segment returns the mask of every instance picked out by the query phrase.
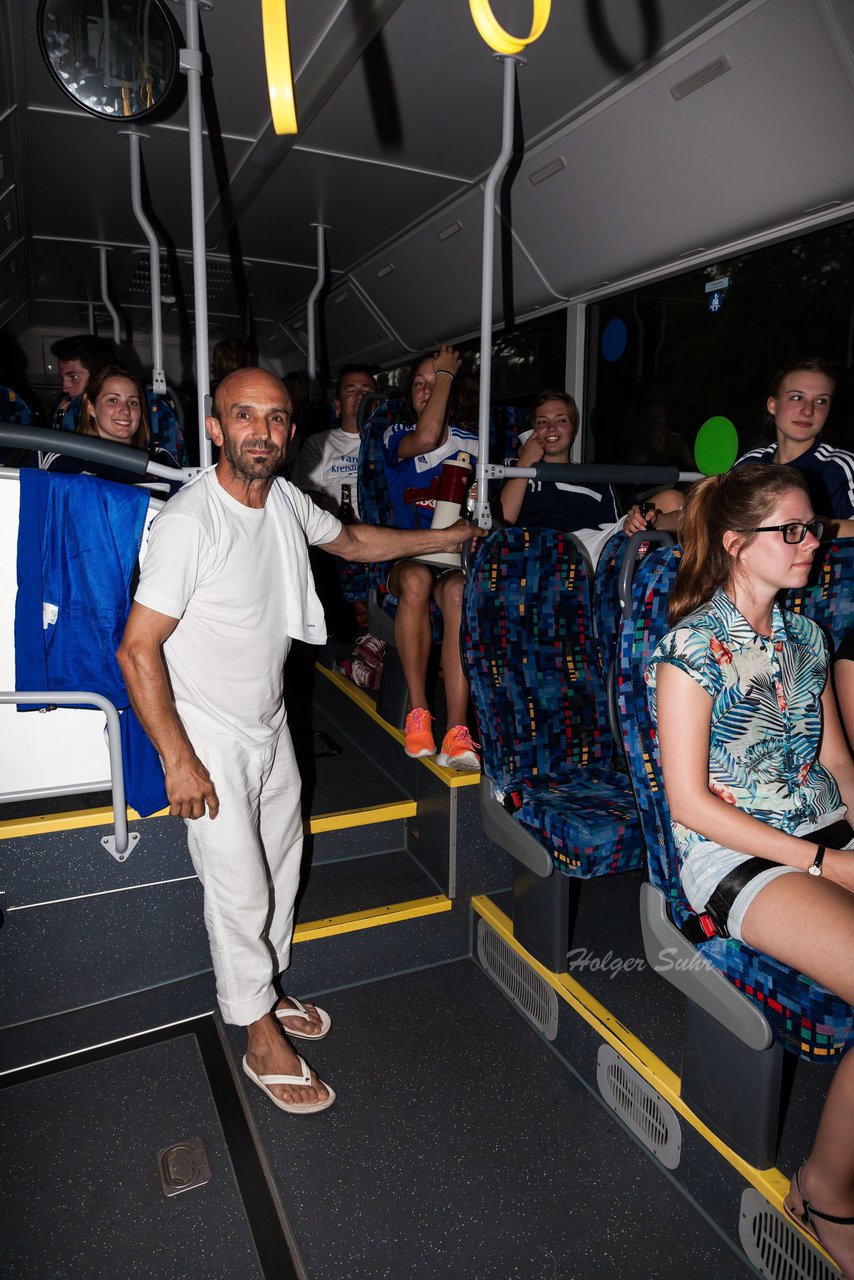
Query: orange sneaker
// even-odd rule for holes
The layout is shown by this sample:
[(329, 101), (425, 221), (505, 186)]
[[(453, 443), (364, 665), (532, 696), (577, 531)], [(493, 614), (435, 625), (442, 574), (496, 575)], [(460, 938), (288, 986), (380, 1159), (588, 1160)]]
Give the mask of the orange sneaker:
[(473, 742), (468, 728), (464, 725), (457, 725), (450, 728), (443, 739), (441, 751), (437, 758), (437, 763), (441, 766), (464, 771), (479, 771), (481, 766), (480, 760), (476, 750), (479, 744)]
[(436, 747), (430, 726), (433, 717), (425, 708), (414, 708), (406, 717), (404, 732), (405, 736), (405, 750), (407, 755), (412, 758), (436, 755)]

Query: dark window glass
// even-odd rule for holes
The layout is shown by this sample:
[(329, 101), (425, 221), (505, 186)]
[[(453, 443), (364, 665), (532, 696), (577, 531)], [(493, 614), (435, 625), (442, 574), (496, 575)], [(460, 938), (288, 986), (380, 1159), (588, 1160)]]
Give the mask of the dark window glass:
[(588, 316), (584, 420), (586, 458), (629, 463), (668, 462), (694, 470), (693, 445), (698, 429), (717, 414), (730, 419), (738, 431), (740, 453), (765, 440), (767, 391), (776, 371), (793, 359), (816, 355), (830, 361), (839, 383), (824, 437), (846, 448), (854, 448), (850, 417), (852, 344), (854, 331), (854, 222), (848, 222), (660, 281), (589, 307)]

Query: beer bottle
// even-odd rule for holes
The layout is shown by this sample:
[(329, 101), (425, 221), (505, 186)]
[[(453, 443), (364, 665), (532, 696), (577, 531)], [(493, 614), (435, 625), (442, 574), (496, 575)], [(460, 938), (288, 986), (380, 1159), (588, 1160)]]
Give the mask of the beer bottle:
[(341, 486), (341, 499), (337, 514), (343, 524), (353, 524), (357, 523), (356, 513), (352, 504), (351, 491), (351, 486), (346, 484)]

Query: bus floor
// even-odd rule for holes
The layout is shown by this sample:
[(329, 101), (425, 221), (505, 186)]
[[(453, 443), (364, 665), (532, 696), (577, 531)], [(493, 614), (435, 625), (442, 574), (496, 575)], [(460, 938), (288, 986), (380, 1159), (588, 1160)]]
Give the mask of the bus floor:
[[(4, 1226), (2, 1273), (17, 1280), (127, 1276), (236, 1280), (289, 1275), (289, 1251), (297, 1274), (327, 1280), (545, 1278), (747, 1276), (755, 1273), (671, 1176), (650, 1160), (564, 1058), (522, 1020), (472, 958), (461, 959), (321, 994), (334, 1019), (332, 1031), (309, 1055), (314, 1067), (337, 1088), (336, 1105), (318, 1116), (295, 1117), (278, 1110), (236, 1070), (245, 1044), (238, 1028), (219, 1035), (211, 1017), (187, 1011), (212, 1000), (210, 980), (196, 979), (91, 1010), (91, 1049), (0, 1077), (4, 1155), (0, 1175)], [(184, 1148), (203, 1140), (211, 1181), (165, 1196), (158, 1173), (158, 1152), (170, 1147)], [(128, 1035), (129, 1027), (153, 1020), (160, 1030)], [(275, 1188), (272, 1203), (263, 1179), (265, 1168)]]

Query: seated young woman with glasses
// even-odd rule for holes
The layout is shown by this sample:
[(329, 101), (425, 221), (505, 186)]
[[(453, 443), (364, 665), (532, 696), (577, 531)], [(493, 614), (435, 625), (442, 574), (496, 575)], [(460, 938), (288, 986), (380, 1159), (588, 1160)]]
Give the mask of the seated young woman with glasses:
[[(671, 629), (653, 652), (646, 674), (652, 714), (657, 724), (663, 774), (684, 893), (694, 910), (711, 916), (718, 929), (806, 974), (854, 1005), (854, 850), (854, 832), (846, 819), (854, 810), (854, 764), (841, 728), (828, 672), (828, 647), (822, 631), (810, 618), (780, 609), (777, 592), (805, 585), (822, 533), (802, 474), (791, 468), (758, 464), (700, 482), (687, 497), (678, 528), (683, 554), (670, 602)], [(846, 1055), (835, 1072), (811, 1155), (792, 1179), (786, 1210), (834, 1256), (848, 1278), (854, 1275), (854, 1054)]]

